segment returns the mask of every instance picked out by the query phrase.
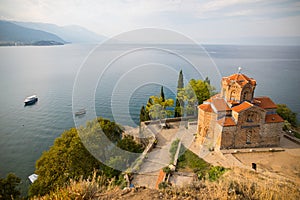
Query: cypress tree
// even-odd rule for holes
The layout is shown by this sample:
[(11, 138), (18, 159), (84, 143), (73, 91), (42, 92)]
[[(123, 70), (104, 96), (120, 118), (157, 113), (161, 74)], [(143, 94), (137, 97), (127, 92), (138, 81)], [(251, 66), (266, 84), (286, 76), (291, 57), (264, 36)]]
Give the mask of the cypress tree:
[(147, 121), (145, 120), (146, 114), (146, 113), (144, 105), (141, 107), (140, 114), (140, 122)]
[(177, 92), (176, 99), (176, 103), (175, 108), (174, 117), (181, 117), (183, 113), (182, 112), (183, 106), (184, 108), (184, 103), (183, 101), (178, 99), (178, 95), (179, 91), (183, 89), (184, 88), (183, 77), (183, 73), (181, 69), (179, 75), (178, 79)]
[(145, 108), (145, 121), (147, 121), (151, 119), (149, 113), (149, 111), (151, 107), (153, 104), (152, 100), (153, 99), (149, 98), (147, 104)]
[(165, 97), (163, 89), (163, 86), (161, 86), (161, 94), (162, 102), (164, 102), (165, 101)]
[(206, 83), (209, 85), (210, 85), (210, 81), (208, 77), (206, 77), (204, 81)]
[(182, 108), (180, 105), (180, 103), (178, 99), (179, 98), (176, 98), (176, 102), (175, 111), (174, 117), (181, 117), (182, 116), (182, 112), (181, 108)]
[(183, 78), (183, 73), (181, 69), (180, 71), (178, 81), (177, 89), (178, 87), (178, 89), (182, 89), (184, 87)]

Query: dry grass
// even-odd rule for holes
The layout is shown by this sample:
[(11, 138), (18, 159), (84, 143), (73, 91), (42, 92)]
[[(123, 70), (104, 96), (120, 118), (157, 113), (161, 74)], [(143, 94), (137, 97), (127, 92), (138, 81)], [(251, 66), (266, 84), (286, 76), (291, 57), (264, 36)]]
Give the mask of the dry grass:
[(283, 178), (273, 178), (252, 171), (236, 168), (227, 172), (216, 182), (208, 182), (210, 181), (202, 182), (193, 182), (190, 186), (182, 188), (170, 189), (166, 192), (169, 194), (175, 194), (175, 198), (184, 197), (188, 199), (250, 199), (273, 200), (282, 200), (280, 199), (289, 200), (300, 199), (300, 194), (299, 185), (298, 185)]
[(116, 188), (115, 180), (113, 179), (108, 179), (104, 176), (96, 176), (96, 172), (94, 172), (93, 177), (89, 178), (91, 179), (83, 180), (82, 178), (78, 181), (71, 180), (67, 187), (61, 188), (60, 188), (56, 191), (42, 197), (36, 197), (33, 199), (49, 200), (58, 199), (62, 200), (63, 199), (69, 200), (67, 199), (85, 200), (94, 199), (98, 199), (98, 195), (102, 193)]
[(300, 193), (299, 186), (283, 177), (278, 177), (270, 176), (243, 169), (236, 168), (226, 172), (219, 180), (214, 182), (206, 181), (196, 181), (189, 185), (182, 188), (177, 188), (169, 187), (163, 190), (158, 190), (141, 187), (132, 189), (122, 190), (112, 183), (108, 184), (106, 180), (102, 180), (103, 177), (93, 177), (90, 181), (86, 180), (82, 180), (78, 182), (72, 181), (70, 185), (66, 188), (62, 189), (38, 199), (119, 199), (132, 199), (136, 200), (141, 199), (147, 200), (164, 199), (233, 199), (282, 200), (289, 200), (300, 199)]
[(233, 170), (228, 175), (223, 178), (225, 179), (220, 181), (219, 185), (228, 190), (229, 195), (233, 194), (233, 196), (240, 197), (244, 199), (262, 199), (266, 200), (281, 199), (286, 199), (284, 200), (293, 199), (300, 199), (300, 194), (299, 187), (294, 183), (282, 177), (278, 177), (270, 176), (263, 174), (258, 174), (252, 171), (244, 170), (238, 168)]

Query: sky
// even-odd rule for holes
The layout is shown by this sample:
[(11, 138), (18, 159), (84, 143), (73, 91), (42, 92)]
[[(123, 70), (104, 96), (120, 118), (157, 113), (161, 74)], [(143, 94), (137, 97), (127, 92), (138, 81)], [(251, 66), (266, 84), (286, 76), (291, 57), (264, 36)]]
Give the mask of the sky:
[(0, 19), (5, 20), (25, 21), (51, 23), (61, 26), (70, 25), (79, 25), (97, 33), (103, 35), (110, 37), (124, 32), (146, 27), (167, 29), (176, 31), (186, 35), (197, 41), (207, 43), (233, 43), (257, 41), (280, 40), (284, 41), (287, 37), (293, 42), (299, 42), (300, 34), (300, 1), (290, 0), (0, 0)]

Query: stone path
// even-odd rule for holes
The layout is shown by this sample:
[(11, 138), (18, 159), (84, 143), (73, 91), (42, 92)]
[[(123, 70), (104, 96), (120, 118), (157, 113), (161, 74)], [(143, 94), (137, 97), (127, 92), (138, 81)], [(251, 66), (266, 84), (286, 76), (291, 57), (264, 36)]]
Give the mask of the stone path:
[(185, 126), (181, 126), (179, 122), (175, 123), (170, 123), (171, 129), (161, 129), (157, 124), (152, 125), (148, 125), (148, 128), (156, 135), (158, 142), (155, 148), (151, 152), (147, 154), (147, 159), (145, 159), (138, 172), (134, 177), (133, 184), (140, 186), (146, 186), (150, 188), (155, 188), (156, 180), (159, 174), (159, 170), (166, 166), (168, 166), (170, 162), (170, 155), (169, 150), (172, 142), (177, 139), (180, 139), (185, 146), (190, 146), (193, 140), (193, 135), (195, 131), (194, 129), (186, 129)]
[(189, 184), (193, 181), (194, 177), (193, 178), (193, 173), (189, 174), (178, 174), (176, 173), (172, 175), (169, 181), (170, 181), (171, 184), (174, 185), (181, 187), (185, 186), (185, 185)]
[(158, 142), (156, 146), (151, 152), (147, 154), (147, 157), (144, 161), (140, 167), (140, 169), (136, 175), (135, 174), (133, 181), (131, 182), (135, 185), (140, 186), (146, 186), (150, 188), (155, 188), (157, 179), (159, 174), (159, 171), (164, 167), (168, 165), (170, 161), (169, 148), (170, 150), (170, 142), (174, 135), (172, 132), (167, 134), (161, 134), (166, 132), (165, 131), (165, 130), (159, 128), (159, 125), (148, 125), (148, 128), (155, 134), (158, 141)]
[(158, 176), (159, 171), (154, 172), (145, 174), (141, 174), (135, 175), (133, 180), (132, 183), (133, 184), (135, 185), (133, 186), (145, 186), (149, 188), (153, 188), (154, 190), (155, 186)]

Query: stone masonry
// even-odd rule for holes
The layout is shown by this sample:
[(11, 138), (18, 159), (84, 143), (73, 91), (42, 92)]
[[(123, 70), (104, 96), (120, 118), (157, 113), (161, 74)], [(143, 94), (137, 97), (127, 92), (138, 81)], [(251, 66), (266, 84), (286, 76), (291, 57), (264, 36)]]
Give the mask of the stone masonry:
[(284, 121), (276, 112), (276, 104), (268, 97), (254, 97), (254, 92), (256, 85), (256, 80), (241, 73), (237, 73), (227, 77), (223, 77), (221, 83), (221, 93), (212, 97), (199, 106), (198, 119), (197, 135), (202, 143), (206, 140), (210, 145), (211, 148), (218, 149), (233, 149), (244, 148), (267, 147), (278, 146), (280, 141), (280, 135)]

